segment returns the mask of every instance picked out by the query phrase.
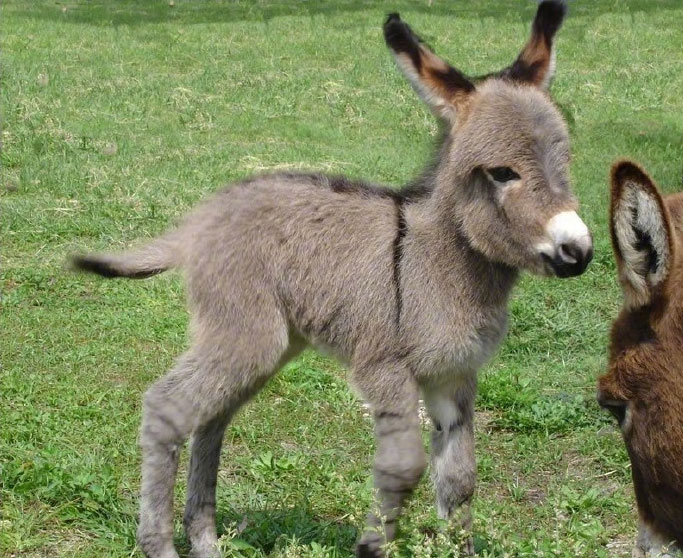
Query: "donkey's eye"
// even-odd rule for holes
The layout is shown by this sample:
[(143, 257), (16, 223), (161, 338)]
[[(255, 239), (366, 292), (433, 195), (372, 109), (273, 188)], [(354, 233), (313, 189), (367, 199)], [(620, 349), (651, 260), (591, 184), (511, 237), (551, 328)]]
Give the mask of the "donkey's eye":
[(625, 418), (626, 412), (626, 405), (610, 405), (605, 407), (618, 422), (620, 427), (623, 423)]
[(494, 181), (498, 182), (503, 183), (513, 180), (518, 180), (521, 176), (509, 167), (495, 167), (493, 168), (489, 168), (488, 172)]
[(626, 401), (614, 400), (606, 399), (601, 393), (598, 397), (598, 404), (604, 409), (610, 412), (617, 421), (620, 427), (623, 424), (626, 416), (627, 406), (628, 405)]

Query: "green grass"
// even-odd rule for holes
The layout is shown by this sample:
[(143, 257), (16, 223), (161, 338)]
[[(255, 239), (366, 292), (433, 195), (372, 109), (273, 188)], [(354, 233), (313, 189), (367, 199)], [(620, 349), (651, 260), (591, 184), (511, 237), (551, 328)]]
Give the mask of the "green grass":
[[(142, 391), (167, 369), (186, 344), (186, 318), (181, 280), (172, 274), (143, 282), (107, 282), (65, 272), (65, 254), (77, 248), (115, 248), (158, 233), (205, 195), (225, 183), (274, 168), (321, 169), (400, 185), (414, 175), (428, 157), (437, 126), (395, 69), (379, 31), (386, 11), (397, 10), (446, 58), (473, 75), (510, 63), (526, 37), (535, 4), (515, 1), (407, 2), (190, 2), (24, 2), (4, 0), (0, 20), (0, 96), (2, 108), (0, 386), (0, 554), (4, 556), (134, 556), (139, 455), (136, 443)], [(511, 303), (511, 331), (497, 358), (482, 372), (477, 421), (479, 480), (474, 529), (480, 557), (629, 557), (636, 521), (628, 460), (618, 434), (594, 402), (595, 379), (604, 369), (608, 325), (618, 308), (619, 296), (606, 229), (607, 172), (612, 159), (627, 155), (643, 163), (667, 191), (683, 189), (683, 26), (680, 0), (574, 2), (558, 41), (558, 72), (552, 91), (569, 123), (573, 142), (573, 184), (595, 238), (596, 258), (584, 277), (563, 282), (524, 277)], [(372, 495), (368, 478), (373, 445), (370, 422), (334, 363), (308, 352), (280, 374), (228, 429), (219, 480), (219, 520), (226, 556), (349, 557)], [(447, 556), (450, 550), (433, 512), (431, 487), (424, 481), (408, 508), (397, 555)], [(188, 551), (178, 522), (178, 547)]]

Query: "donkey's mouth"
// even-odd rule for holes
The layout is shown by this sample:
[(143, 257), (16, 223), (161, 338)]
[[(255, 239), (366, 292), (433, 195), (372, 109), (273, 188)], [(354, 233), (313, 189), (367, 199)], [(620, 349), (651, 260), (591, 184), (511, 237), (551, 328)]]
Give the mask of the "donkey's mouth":
[(550, 218), (545, 228), (545, 240), (536, 246), (537, 251), (541, 256), (547, 270), (557, 277), (563, 278), (577, 276), (583, 273), (593, 257), (593, 244), (591, 235), (587, 227), (575, 211), (562, 211)]
[(554, 257), (542, 252), (541, 255), (546, 266), (550, 268), (556, 277), (563, 278), (572, 277), (580, 275), (585, 271), (593, 256), (593, 251), (592, 247), (588, 248), (585, 252), (573, 246), (565, 245), (561, 245)]

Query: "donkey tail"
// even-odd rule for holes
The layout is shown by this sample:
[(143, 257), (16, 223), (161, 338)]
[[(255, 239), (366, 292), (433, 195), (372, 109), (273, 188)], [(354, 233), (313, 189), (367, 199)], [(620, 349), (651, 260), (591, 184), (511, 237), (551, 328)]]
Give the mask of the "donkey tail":
[(76, 254), (71, 256), (70, 261), (72, 269), (94, 273), (108, 278), (123, 277), (138, 279), (146, 278), (163, 272), (181, 264), (179, 254), (182, 244), (172, 235), (157, 238), (147, 245), (129, 251), (118, 253), (88, 254)]

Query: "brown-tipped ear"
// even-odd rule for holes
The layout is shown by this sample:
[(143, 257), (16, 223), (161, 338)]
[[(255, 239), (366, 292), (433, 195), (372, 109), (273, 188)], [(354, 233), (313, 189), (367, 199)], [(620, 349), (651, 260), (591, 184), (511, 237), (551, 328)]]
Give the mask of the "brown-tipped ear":
[(555, 69), (555, 54), (553, 46), (553, 38), (561, 26), (567, 11), (566, 3), (561, 0), (544, 0), (539, 5), (532, 26), (530, 39), (514, 63), (500, 72), (498, 76), (510, 80), (534, 85), (544, 90), (549, 88)]
[(629, 161), (618, 161), (612, 166), (611, 177), (610, 225), (612, 242), (626, 305), (632, 308), (650, 304), (657, 295), (662, 292), (673, 264), (674, 252), (674, 243), (669, 213), (655, 184), (640, 167)]
[(467, 102), (476, 87), (463, 74), (445, 62), (428, 49), (406, 23), (401, 20), (399, 14), (393, 13), (388, 16), (383, 28), (385, 40), (397, 63), (418, 94), (436, 115), (452, 123), (456, 121), (456, 114)]

